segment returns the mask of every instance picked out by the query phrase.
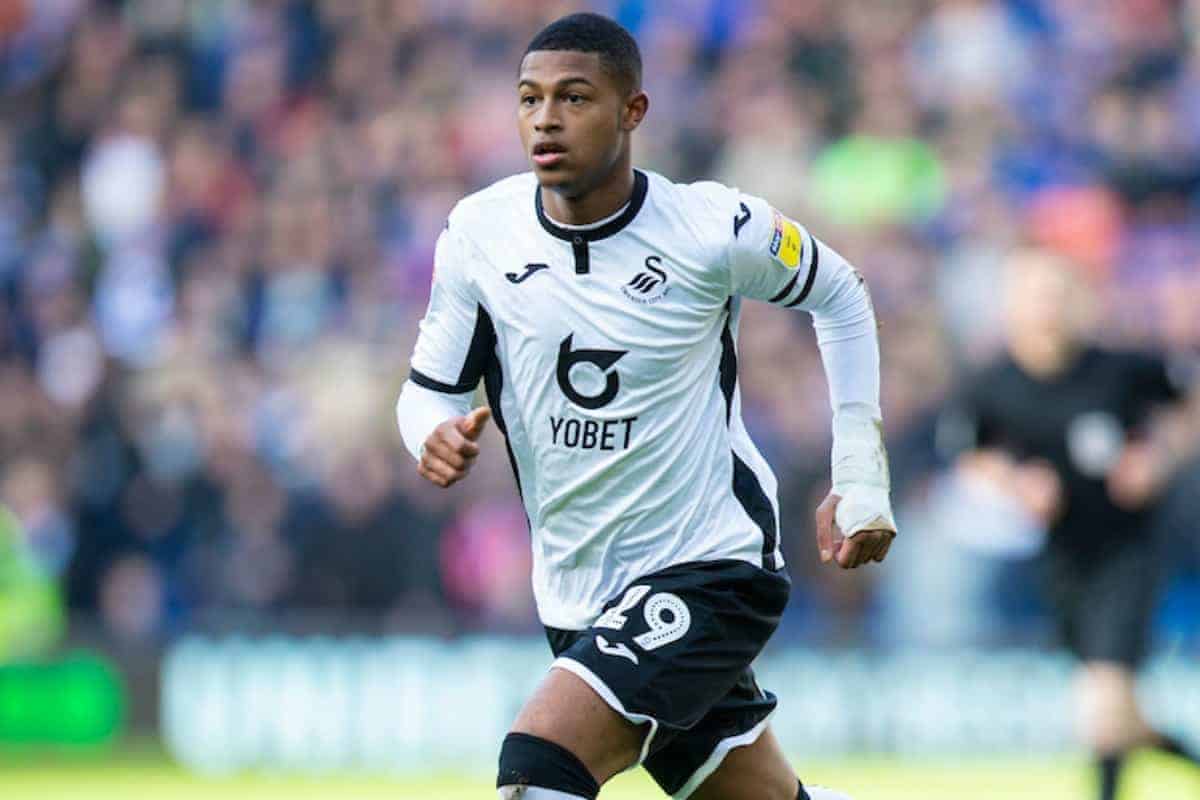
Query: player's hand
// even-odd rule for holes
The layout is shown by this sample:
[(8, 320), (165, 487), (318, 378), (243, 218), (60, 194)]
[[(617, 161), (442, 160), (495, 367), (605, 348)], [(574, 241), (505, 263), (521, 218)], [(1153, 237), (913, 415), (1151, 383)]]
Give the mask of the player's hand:
[(816, 509), (816, 538), (822, 564), (834, 561), (843, 569), (852, 569), (872, 561), (883, 563), (896, 532), (889, 529), (866, 529), (858, 531), (848, 538), (843, 535), (835, 520), (837, 506), (842, 498), (831, 492)]
[(478, 438), (490, 417), (490, 409), (485, 406), (475, 409), (465, 416), (448, 420), (439, 425), (425, 440), (417, 469), (419, 474), (440, 487), (447, 488), (465, 477), (479, 453)]
[(1151, 445), (1141, 442), (1126, 445), (1117, 463), (1107, 476), (1107, 489), (1110, 499), (1118, 506), (1128, 510), (1135, 510), (1144, 507), (1158, 495), (1165, 486), (1168, 472), (1158, 451)]
[(1040, 458), (1016, 464), (1008, 484), (1028, 513), (1047, 526), (1052, 525), (1064, 511), (1065, 495), (1062, 480), (1054, 466)]
[(1047, 527), (1053, 524), (1063, 512), (1065, 503), (1065, 494), (1062, 481), (1053, 465), (1041, 458), (1018, 462), (1006, 453), (991, 448), (966, 454), (959, 458), (958, 469), (969, 479), (981, 482), (1015, 499), (1025, 512)]

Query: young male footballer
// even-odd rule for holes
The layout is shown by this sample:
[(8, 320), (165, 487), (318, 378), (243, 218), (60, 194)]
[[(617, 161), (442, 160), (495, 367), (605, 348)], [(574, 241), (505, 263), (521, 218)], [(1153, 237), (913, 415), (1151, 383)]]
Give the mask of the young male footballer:
[[(760, 199), (714, 183), (678, 184), (632, 166), (631, 139), (648, 111), (638, 47), (626, 29), (601, 15), (575, 14), (552, 23), (532, 40), (521, 63), (517, 83), (518, 125), (533, 171), (507, 178), (459, 202), (437, 244), (433, 288), (397, 411), (401, 431), (425, 478), (444, 488), (464, 478), (479, 451), (477, 439), (490, 414), (504, 435), (531, 529), (536, 603), (556, 660), (501, 744), (497, 787), (503, 800), (573, 800), (596, 798), (602, 785), (618, 772), (641, 763), (669, 795), (700, 800), (822, 800), (843, 795), (801, 786), (768, 725), (777, 698), (757, 685), (750, 665), (778, 624), (790, 590), (780, 549), (776, 478), (748, 436), (740, 416), (736, 342), (742, 297), (812, 313), (833, 404), (832, 491), (816, 512), (821, 560), (849, 569), (884, 559), (895, 533), (879, 402), (879, 352), (874, 313), (862, 279), (838, 254)], [(482, 378), (490, 408), (471, 409), (473, 391)]]

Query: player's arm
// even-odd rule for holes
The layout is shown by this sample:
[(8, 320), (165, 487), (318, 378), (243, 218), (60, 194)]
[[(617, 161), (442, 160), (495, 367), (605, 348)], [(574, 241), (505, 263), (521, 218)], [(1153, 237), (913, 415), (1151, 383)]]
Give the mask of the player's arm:
[(495, 340), (486, 311), (476, 298), (464, 270), (470, 247), (447, 228), (438, 240), (430, 301), (415, 346), (410, 375), (402, 389), (397, 404), (397, 421), (405, 444), (418, 463), (419, 474), (444, 489), (466, 476), (479, 452), (477, 440), (491, 413), (485, 406), (471, 411), (472, 399)]
[(1146, 401), (1157, 409), (1152, 424), (1128, 442), (1107, 481), (1109, 493), (1114, 502), (1127, 508), (1139, 508), (1151, 501), (1162, 492), (1182, 467), (1191, 462), (1200, 450), (1200, 380), (1193, 375), (1173, 376), (1166, 362), (1161, 358), (1149, 356), (1131, 357), (1130, 378)]
[(939, 449), (946, 458), (951, 461), (958, 476), (967, 483), (987, 486), (990, 490), (1012, 498), (1031, 516), (1045, 526), (1051, 525), (1064, 511), (1064, 486), (1057, 470), (1049, 461), (1038, 458), (1016, 458), (1005, 445), (1005, 433), (998, 415), (990, 409), (986, 398), (988, 386), (976, 379), (964, 385), (946, 406), (939, 419), (937, 436)]
[(416, 460), (419, 474), (439, 486), (446, 488), (465, 477), (479, 453), (478, 437), (490, 416), (490, 410), (485, 406), (471, 410), (472, 394), (450, 395), (427, 389), (416, 384), (410, 378), (403, 387), (397, 405), (397, 417), (403, 440)]
[(816, 513), (818, 545), (822, 561), (835, 560), (842, 568), (853, 568), (872, 560), (882, 562), (897, 531), (890, 503), (890, 479), (883, 437), (880, 391), (878, 330), (874, 311), (863, 277), (835, 251), (758, 198), (743, 196), (738, 200), (730, 258), (731, 292), (812, 314), (833, 409), (832, 490)]

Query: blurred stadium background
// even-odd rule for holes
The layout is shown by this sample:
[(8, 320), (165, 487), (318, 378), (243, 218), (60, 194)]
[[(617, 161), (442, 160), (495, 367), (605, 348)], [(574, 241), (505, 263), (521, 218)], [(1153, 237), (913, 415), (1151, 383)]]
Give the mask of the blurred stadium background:
[[(764, 196), (833, 243), (868, 276), (883, 326), (884, 408), (903, 535), (886, 567), (845, 574), (817, 570), (809, 516), (826, 482), (829, 412), (807, 319), (763, 306), (746, 308), (741, 362), (747, 424), (780, 476), (793, 601), (760, 669), (784, 700), (775, 725), (807, 778), (855, 792), (857, 800), (1084, 796), (1090, 779), (1070, 740), (1069, 661), (1055, 649), (1021, 521), (983, 526), (964, 509), (938, 443), (940, 412), (957, 379), (998, 352), (998, 260), (1015, 245), (1032, 242), (1069, 254), (1098, 289), (1108, 343), (1168, 349), (1180, 370), (1200, 364), (1200, 2), (1177, 0), (618, 0), (588, 4), (534, 0), (0, 0), (0, 797), (491, 797), (491, 764), (506, 723), (550, 661), (531, 607), (527, 531), (500, 442), (493, 437), (470, 481), (446, 493), (422, 486), (397, 438), (392, 409), (428, 290), (434, 237), (458, 197), (525, 166), (514, 129), (513, 76), (522, 46), (546, 20), (584, 7), (613, 14), (640, 37), (653, 109), (636, 148), (639, 163), (679, 180), (714, 178)], [(1193, 466), (1164, 503), (1162, 530), (1175, 541), (1172, 584), (1157, 620), (1157, 652), (1143, 689), (1158, 721), (1200, 742), (1200, 470)], [(1167, 800), (1200, 796), (1196, 779), (1143, 757), (1124, 797)], [(646, 779), (626, 775), (604, 797), (658, 797)], [(875, 691), (849, 691), (849, 675), (874, 676)]]

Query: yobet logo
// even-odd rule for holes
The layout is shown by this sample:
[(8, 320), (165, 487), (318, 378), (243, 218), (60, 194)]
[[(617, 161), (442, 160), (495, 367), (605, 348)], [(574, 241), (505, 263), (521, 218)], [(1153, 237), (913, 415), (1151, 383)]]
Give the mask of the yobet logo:
[[(611, 402), (619, 392), (619, 374), (610, 368), (629, 351), (590, 349), (573, 349), (573, 334), (569, 334), (560, 344), (556, 373), (558, 384), (566, 397), (577, 406), (590, 410), (602, 408)], [(598, 383), (597, 376), (603, 376), (603, 388), (596, 393), (586, 394), (577, 389), (573, 380), (585, 380), (583, 390), (588, 390), (588, 383)], [(572, 369), (585, 364), (596, 368), (573, 376)]]

